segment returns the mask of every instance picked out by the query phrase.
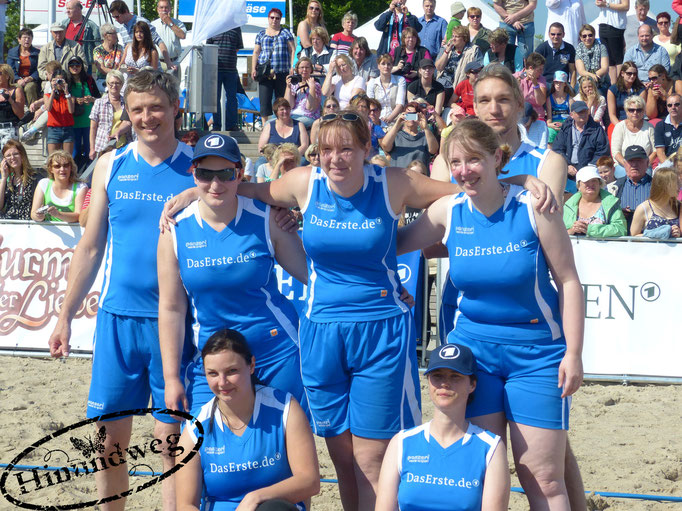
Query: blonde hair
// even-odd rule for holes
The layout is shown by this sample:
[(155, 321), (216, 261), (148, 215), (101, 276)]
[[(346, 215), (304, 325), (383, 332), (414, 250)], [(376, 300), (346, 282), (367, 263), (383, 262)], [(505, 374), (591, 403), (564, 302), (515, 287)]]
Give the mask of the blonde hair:
[(14, 71), (10, 65), (6, 64), (0, 64), (0, 74), (1, 74), (6, 77), (10, 86), (14, 86)]
[(306, 9), (306, 20), (310, 26), (311, 21), (308, 15), (309, 11), (310, 4), (316, 4), (319, 8), (318, 26), (325, 27), (324, 16), (323, 6), (319, 0), (309, 0)]
[(338, 65), (337, 60), (342, 60), (346, 63), (350, 70), (353, 75), (354, 65), (352, 60), (348, 55), (344, 54), (338, 54), (334, 59), (335, 63)]
[(329, 44), (329, 42), (330, 38), (327, 29), (322, 26), (317, 26), (311, 30), (310, 36), (312, 39), (312, 36), (316, 36), (322, 40), (325, 46)]
[(631, 95), (625, 99), (624, 104), (624, 108), (626, 109), (632, 106), (643, 109), (645, 108), (645, 101), (641, 96), (637, 95)]
[(467, 118), (457, 123), (448, 136), (444, 143), (442, 154), (445, 156), (446, 162), (449, 160), (449, 153), (452, 146), (456, 143), (469, 154), (474, 155), (493, 155), (499, 148), (502, 152), (502, 157), (499, 166), (496, 170), (497, 175), (508, 173), (502, 170), (509, 160), (511, 156), (511, 148), (508, 144), (500, 145), (500, 141), (497, 135), (490, 126), (480, 120), (472, 118)]
[(54, 181), (54, 174), (52, 170), (53, 165), (58, 161), (65, 161), (70, 164), (71, 168), (71, 172), (69, 176), (69, 183), (72, 184), (78, 180), (76, 175), (77, 169), (76, 163), (71, 155), (67, 152), (63, 150), (57, 150), (50, 154), (46, 163), (46, 169), (48, 176), (50, 180)]
[(659, 168), (654, 174), (651, 185), (649, 200), (660, 205), (664, 204), (669, 205), (675, 214), (679, 217), (680, 207), (680, 202), (677, 198), (679, 191), (679, 182), (676, 170), (669, 167)]
[(283, 154), (286, 154), (294, 156), (297, 166), (301, 159), (301, 156), (298, 148), (295, 144), (291, 143), (283, 143), (276, 148), (272, 157), (275, 166), (279, 161)]
[(263, 155), (270, 164), (271, 164), (275, 161), (272, 159), (278, 145), (269, 143), (264, 145), (261, 151)]
[(310, 157), (310, 156), (313, 152), (317, 152), (319, 156), (319, 147), (317, 143), (315, 143), (309, 145), (304, 154), (305, 159), (311, 162)]

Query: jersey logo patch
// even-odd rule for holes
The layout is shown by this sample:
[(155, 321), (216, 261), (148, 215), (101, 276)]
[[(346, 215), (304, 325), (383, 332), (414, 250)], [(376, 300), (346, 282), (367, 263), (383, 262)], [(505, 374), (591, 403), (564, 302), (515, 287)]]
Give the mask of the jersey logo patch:
[(204, 145), (209, 148), (216, 149), (221, 147), (224, 145), (224, 141), (221, 136), (216, 135), (214, 135), (205, 140)]
[(439, 352), (439, 356), (443, 359), (456, 359), (459, 357), (460, 353), (459, 347), (455, 345), (446, 345), (441, 348)]

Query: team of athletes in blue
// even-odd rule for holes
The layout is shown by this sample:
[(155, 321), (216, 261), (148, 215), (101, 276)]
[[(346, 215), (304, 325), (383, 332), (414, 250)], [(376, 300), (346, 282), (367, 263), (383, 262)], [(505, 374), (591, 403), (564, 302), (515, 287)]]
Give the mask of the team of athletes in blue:
[[(444, 184), (404, 169), (382, 168), (364, 164), (372, 144), (366, 120), (350, 110), (324, 117), (319, 133), (321, 168), (299, 167), (275, 181), (261, 184), (239, 183), (242, 172), (238, 148), (232, 138), (213, 133), (200, 140), (194, 154), (173, 138), (173, 118), (177, 110), (177, 85), (169, 75), (144, 71), (130, 80), (125, 98), (138, 141), (100, 159), (94, 174), (91, 219), (74, 256), (64, 306), (50, 344), (53, 356), (68, 356), (69, 325), (105, 254), (105, 279), (95, 341), (88, 417), (146, 405), (151, 390), (153, 406), (190, 409), (211, 433), (194, 465), (179, 472), (177, 499), (171, 481), (163, 487), (164, 509), (252, 509), (274, 499), (303, 504), (319, 489), (319, 473), (309, 423), (301, 419), (307, 410), (313, 432), (324, 437), (338, 477), (343, 509), (374, 509), (376, 498), (384, 510), (400, 501), (401, 509), (438, 509), (439, 500), (453, 510), (452, 486), (459, 487), (458, 463), (438, 465), (438, 484), (428, 473), (437, 464), (413, 465), (407, 459), (441, 455), (421, 449), (430, 437), (421, 420), (414, 325), (397, 276), (396, 251), (425, 246), (441, 239), (450, 251), (451, 280), (458, 289), (460, 308), (446, 350), (433, 358), (450, 361), (428, 373), (431, 395), (441, 416), (432, 423), (432, 437), (447, 452), (466, 444), (480, 467), (460, 480), (470, 494), (460, 509), (506, 509), (509, 487), (503, 443), (508, 422), (517, 469), (533, 508), (570, 509), (563, 473), (569, 396), (581, 385), (582, 303), (568, 238), (545, 185), (536, 178), (518, 174), (505, 180), (532, 189), (532, 194), (496, 181), (503, 162), (499, 131), (480, 121), (467, 121), (451, 135), (440, 157), (457, 183)], [(274, 258), (308, 287), (309, 299), (300, 321), (275, 285)], [(274, 208), (300, 207), (304, 220), (302, 239), (277, 225)], [(100, 475), (97, 490), (102, 498), (128, 488), (124, 466)], [(132, 417), (107, 423), (107, 447), (128, 445)], [(428, 210), (417, 225), (398, 234), (397, 223), (404, 206)], [(475, 377), (458, 369), (471, 348), (479, 362)], [(173, 219), (160, 239), (155, 229), (165, 201), (172, 198), (165, 215)], [(179, 432), (179, 424), (156, 421), (156, 438)], [(478, 383), (477, 395), (467, 412), (477, 427), (462, 416), (468, 397)], [(158, 260), (140, 244), (159, 238)], [(550, 155), (534, 173), (558, 188), (545, 171)], [(492, 97), (486, 108), (504, 113), (504, 102)], [(419, 502), (426, 490), (439, 493), (433, 503)], [(192, 443), (192, 425), (186, 428), (180, 442)], [(123, 500), (104, 505), (106, 510), (123, 509)], [(391, 444), (391, 461), (383, 456), (393, 436), (403, 431)], [(550, 270), (560, 292), (549, 285)], [(249, 341), (244, 349), (238, 331)], [(166, 454), (164, 468), (173, 460)]]

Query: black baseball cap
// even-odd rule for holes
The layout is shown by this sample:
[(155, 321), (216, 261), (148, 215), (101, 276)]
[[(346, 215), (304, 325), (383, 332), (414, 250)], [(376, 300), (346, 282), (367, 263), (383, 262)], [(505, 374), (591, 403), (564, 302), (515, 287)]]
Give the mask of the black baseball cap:
[(624, 153), (624, 159), (627, 161), (640, 158), (647, 159), (648, 155), (643, 147), (638, 145), (632, 145), (627, 147)]
[(442, 346), (431, 353), (428, 366), (425, 375), (437, 369), (445, 368), (450, 369), (464, 375), (473, 375), (476, 371), (476, 360), (471, 350), (466, 346), (458, 344), (450, 343)]

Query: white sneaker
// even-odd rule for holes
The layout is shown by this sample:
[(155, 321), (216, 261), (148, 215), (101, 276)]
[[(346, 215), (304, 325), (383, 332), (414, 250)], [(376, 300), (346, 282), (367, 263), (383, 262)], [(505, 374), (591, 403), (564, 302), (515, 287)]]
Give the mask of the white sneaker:
[(38, 131), (32, 128), (31, 128), (27, 130), (21, 135), (20, 139), (22, 142), (26, 142), (32, 140), (37, 135)]

